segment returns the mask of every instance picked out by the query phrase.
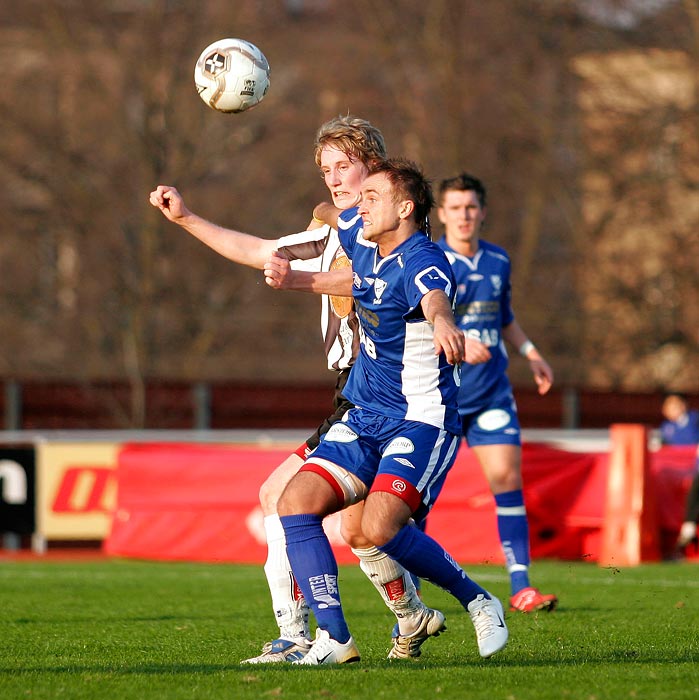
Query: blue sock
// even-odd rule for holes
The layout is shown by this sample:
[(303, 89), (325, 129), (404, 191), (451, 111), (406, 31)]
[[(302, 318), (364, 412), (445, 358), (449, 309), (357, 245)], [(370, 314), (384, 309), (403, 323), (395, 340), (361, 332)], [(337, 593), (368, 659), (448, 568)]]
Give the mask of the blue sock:
[(418, 576), (432, 582), (448, 591), (458, 599), (465, 608), (480, 594), (491, 597), (486, 591), (467, 576), (465, 572), (455, 563), (453, 559), (437, 542), (417, 528), (406, 525), (388, 542), (378, 548), (398, 562), (409, 571)]
[(530, 553), (529, 530), (522, 490), (520, 489), (495, 495), (496, 509), (498, 530), (506, 562), (506, 566), (510, 576), (511, 590), (512, 596), (520, 590), (530, 586), (528, 570), (530, 562)]
[(331, 638), (341, 643), (348, 641), (350, 634), (343, 613), (337, 581), (338, 577), (338, 567), (329, 542), (322, 527), (322, 518), (314, 515), (301, 515), (281, 516), (280, 519), (285, 533), (288, 557), (296, 580), (307, 602), (315, 615), (318, 626), (328, 632)]

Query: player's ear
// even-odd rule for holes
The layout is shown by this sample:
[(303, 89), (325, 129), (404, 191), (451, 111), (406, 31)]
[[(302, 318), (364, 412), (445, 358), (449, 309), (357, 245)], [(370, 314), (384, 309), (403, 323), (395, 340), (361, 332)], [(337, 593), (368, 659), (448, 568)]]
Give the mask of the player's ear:
[(409, 218), (412, 214), (415, 208), (414, 202), (410, 200), (403, 200), (399, 206), (398, 213), (400, 218), (405, 220)]

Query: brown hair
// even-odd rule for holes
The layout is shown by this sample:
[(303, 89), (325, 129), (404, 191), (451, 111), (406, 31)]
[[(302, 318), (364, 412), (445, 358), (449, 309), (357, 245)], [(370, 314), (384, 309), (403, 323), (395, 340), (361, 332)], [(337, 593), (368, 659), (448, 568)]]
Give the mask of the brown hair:
[(386, 150), (384, 140), (380, 131), (366, 120), (348, 115), (334, 118), (323, 124), (317, 132), (315, 142), (315, 162), (319, 167), (322, 149), (326, 146), (331, 146), (360, 161), (369, 166), (374, 162), (386, 157)]

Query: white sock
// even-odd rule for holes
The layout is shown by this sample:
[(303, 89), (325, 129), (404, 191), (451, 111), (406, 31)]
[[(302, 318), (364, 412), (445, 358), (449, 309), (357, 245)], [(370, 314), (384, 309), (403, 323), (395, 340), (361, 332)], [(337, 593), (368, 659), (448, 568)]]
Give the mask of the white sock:
[(397, 619), (401, 635), (408, 635), (414, 631), (415, 627), (414, 617), (426, 609), (418, 594), (411, 576), (402, 566), (375, 547), (363, 549), (351, 549), (360, 561), (360, 567), (367, 577), (379, 592), (388, 608), (394, 613)]
[(286, 552), (286, 545), (283, 527), (277, 514), (264, 517), (264, 525), (268, 549), (268, 554), (264, 569), (272, 599), (272, 604), (276, 620), (280, 631), (280, 637), (287, 639), (294, 639), (302, 637), (310, 640), (309, 619), (309, 609), (301, 592), (297, 587)]

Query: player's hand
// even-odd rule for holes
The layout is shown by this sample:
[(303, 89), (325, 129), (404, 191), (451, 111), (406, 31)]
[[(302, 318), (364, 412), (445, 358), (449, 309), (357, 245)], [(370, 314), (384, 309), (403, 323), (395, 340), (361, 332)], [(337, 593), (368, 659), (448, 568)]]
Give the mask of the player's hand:
[(465, 361), (465, 339), (462, 331), (454, 324), (439, 318), (434, 321), (434, 340), (435, 354), (438, 355), (443, 351), (448, 362), (453, 365)]
[(327, 202), (323, 202), (315, 206), (313, 213), (313, 219), (317, 224), (319, 226), (327, 224), (336, 229), (339, 216), (342, 210), (339, 209), (332, 204)]
[(465, 348), (465, 355), (464, 360), (467, 364), (474, 365), (484, 363), (490, 360), (492, 356), (490, 351), (486, 345), (480, 341), (464, 336)]
[(171, 221), (175, 222), (191, 213), (185, 206), (182, 198), (177, 189), (171, 186), (159, 185), (155, 190), (150, 193), (149, 200), (152, 205), (160, 210), (166, 218)]
[(538, 358), (536, 359), (529, 359), (530, 367), (533, 373), (535, 382), (537, 385), (539, 395), (543, 395), (547, 393), (551, 387), (554, 381), (553, 370), (543, 358)]
[(291, 268), (289, 261), (275, 250), (264, 265), (263, 269), (265, 278), (267, 285), (275, 289), (291, 289), (294, 272)]

